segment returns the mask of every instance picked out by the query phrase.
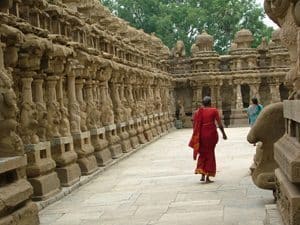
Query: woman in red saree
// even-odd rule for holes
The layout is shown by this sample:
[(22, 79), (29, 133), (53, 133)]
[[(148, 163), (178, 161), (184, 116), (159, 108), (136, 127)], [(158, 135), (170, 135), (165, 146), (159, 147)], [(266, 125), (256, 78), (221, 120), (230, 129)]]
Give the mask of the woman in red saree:
[(216, 173), (215, 147), (218, 141), (218, 135), (216, 126), (216, 122), (222, 133), (224, 141), (227, 139), (219, 114), (218, 109), (211, 107), (211, 98), (207, 96), (203, 100), (203, 107), (199, 108), (195, 113), (193, 119), (193, 135), (189, 145), (191, 147), (195, 150), (193, 156), (195, 161), (198, 155), (197, 167), (194, 174), (202, 174), (201, 181), (211, 182), (210, 177), (214, 177)]

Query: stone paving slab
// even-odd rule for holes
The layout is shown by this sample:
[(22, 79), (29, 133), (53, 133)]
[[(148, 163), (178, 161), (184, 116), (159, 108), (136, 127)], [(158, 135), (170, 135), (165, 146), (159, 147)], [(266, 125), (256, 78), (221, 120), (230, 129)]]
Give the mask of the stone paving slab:
[(190, 129), (177, 130), (148, 146), (121, 162), (105, 171), (101, 175), (64, 198), (46, 208), (40, 212), (41, 225), (140, 225), (197, 225), (201, 224), (210, 225), (262, 225), (265, 213), (265, 205), (274, 203), (272, 192), (259, 189), (253, 185), (249, 172), (249, 166), (251, 165), (255, 148), (246, 142), (245, 138), (249, 128), (228, 128), (227, 131), (229, 138), (228, 142), (221, 139), (216, 149), (217, 165), (218, 172), (214, 183), (204, 184), (199, 181), (200, 176), (193, 173), (196, 162), (192, 160), (192, 151), (187, 146), (191, 133)]

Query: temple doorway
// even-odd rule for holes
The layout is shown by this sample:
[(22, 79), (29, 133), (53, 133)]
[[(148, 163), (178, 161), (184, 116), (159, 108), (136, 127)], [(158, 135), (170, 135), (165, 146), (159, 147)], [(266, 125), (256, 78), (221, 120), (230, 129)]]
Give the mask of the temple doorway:
[(204, 86), (202, 90), (202, 95), (203, 97), (207, 96), (211, 96), (211, 88), (208, 86)]
[(241, 86), (242, 98), (243, 104), (243, 108), (248, 108), (250, 104), (250, 88), (248, 84), (242, 84)]
[(183, 105), (183, 109), (185, 113), (185, 115), (192, 115), (192, 99), (193, 93), (191, 88), (177, 88), (176, 90), (175, 88), (176, 98), (176, 112), (178, 109), (178, 105), (181, 105), (181, 108)]
[(289, 95), (289, 90), (282, 82), (279, 88), (280, 91), (280, 95), (281, 101), (286, 100), (288, 99)]

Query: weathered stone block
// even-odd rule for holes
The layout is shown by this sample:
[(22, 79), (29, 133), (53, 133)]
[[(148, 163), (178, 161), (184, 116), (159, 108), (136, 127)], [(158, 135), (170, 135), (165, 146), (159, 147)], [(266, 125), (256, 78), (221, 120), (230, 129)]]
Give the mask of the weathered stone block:
[(110, 125), (105, 127), (106, 131), (106, 135), (109, 142), (109, 148), (111, 152), (112, 158), (114, 159), (118, 158), (123, 154), (122, 152), (121, 139), (117, 134), (116, 125), (114, 124)]
[(118, 135), (121, 139), (121, 144), (123, 153), (127, 153), (131, 151), (133, 149), (131, 145), (130, 139), (129, 138), (130, 136), (126, 129), (127, 125), (126, 123), (122, 123), (118, 125)]
[(37, 225), (41, 223), (39, 223), (38, 210), (37, 205), (31, 202), (30, 202), (26, 204), (26, 205), (15, 211), (9, 215), (2, 218), (0, 218), (0, 225), (8, 225), (12, 224), (17, 225)]
[(299, 225), (300, 223), (300, 186), (289, 182), (288, 178), (284, 175), (280, 169), (276, 169), (275, 171), (276, 181), (276, 190), (277, 204), (279, 211), (282, 216), (283, 220), (286, 225)]
[(92, 173), (96, 171), (97, 167), (97, 163), (96, 159), (94, 155), (94, 147), (92, 146), (90, 132), (82, 132), (80, 133), (75, 133), (73, 134), (74, 144), (74, 148), (76, 152), (78, 155), (78, 159), (77, 161), (81, 169), (82, 175), (87, 175)]
[(276, 204), (272, 204), (270, 205), (266, 205), (265, 207), (266, 211), (266, 215), (264, 221), (264, 225), (284, 225), (281, 215), (280, 215), (277, 207)]
[(31, 184), (33, 187), (34, 191), (32, 199), (34, 200), (41, 201), (45, 200), (54, 195), (60, 191), (60, 181), (56, 172), (52, 172), (52, 173), (41, 176), (40, 177), (30, 178), (28, 180)]
[(288, 101), (284, 101), (284, 118), (286, 118), (294, 121), (300, 123), (300, 113), (299, 115), (300, 109), (300, 100), (292, 100), (294, 101), (289, 100)]
[(135, 149), (139, 146), (139, 142), (137, 134), (138, 134), (134, 124), (135, 122), (132, 120), (130, 120), (127, 127), (130, 138), (131, 145), (133, 149)]
[(96, 171), (98, 167), (97, 168), (97, 163), (96, 159), (94, 155), (91, 155), (81, 158), (78, 159), (78, 163), (81, 170), (81, 174), (84, 175), (88, 175)]
[(79, 165), (76, 163), (77, 159), (77, 154), (74, 150), (73, 139), (72, 137), (62, 137), (60, 138), (56, 138), (52, 139), (51, 144), (51, 150), (52, 156), (56, 163), (56, 171), (58, 175), (58, 177), (61, 183), (61, 186), (70, 186), (79, 181), (81, 175)]
[(0, 188), (0, 198), (1, 202), (0, 209), (0, 216), (3, 216), (8, 214), (13, 211), (20, 205), (21, 205), (29, 199), (30, 199), (31, 195), (32, 195), (33, 191), (32, 187), (28, 181), (24, 179), (20, 179), (15, 181), (11, 183), (7, 183), (6, 185)]
[(288, 178), (291, 182), (295, 183), (299, 183), (300, 181), (300, 143), (294, 138), (287, 134), (280, 139), (280, 140), (275, 143), (274, 157), (279, 166), (279, 167), (282, 171)]
[(79, 181), (81, 175), (81, 171), (79, 166), (77, 163), (73, 163), (63, 167), (57, 167), (56, 170), (57, 173), (61, 183), (61, 186), (66, 187), (70, 186)]

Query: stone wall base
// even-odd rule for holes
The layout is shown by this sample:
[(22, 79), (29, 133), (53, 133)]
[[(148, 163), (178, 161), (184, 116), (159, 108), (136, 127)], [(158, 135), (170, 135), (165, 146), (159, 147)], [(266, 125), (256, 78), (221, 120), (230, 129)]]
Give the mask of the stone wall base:
[(54, 195), (60, 191), (60, 180), (59, 180), (56, 172), (53, 172), (42, 176), (33, 178), (29, 178), (28, 181), (30, 182), (34, 189), (34, 194), (32, 197), (33, 200), (38, 200), (36, 201), (44, 200)]
[(73, 163), (64, 167), (56, 168), (56, 171), (60, 180), (61, 184), (62, 187), (66, 187), (70, 186), (79, 181), (81, 175), (81, 171), (79, 166), (77, 163)]
[(39, 221), (38, 213), (38, 209), (35, 203), (29, 202), (27, 204), (11, 214), (5, 217), (0, 219), (0, 225), (36, 225), (40, 224)]
[(264, 222), (264, 225), (284, 225), (283, 221), (282, 220), (281, 216), (276, 205), (276, 204), (265, 205), (266, 214)]
[(100, 151), (98, 151), (94, 153), (97, 161), (98, 166), (102, 167), (107, 165), (108, 164), (113, 160), (112, 157), (111, 153), (108, 147), (106, 148), (105, 148)]

